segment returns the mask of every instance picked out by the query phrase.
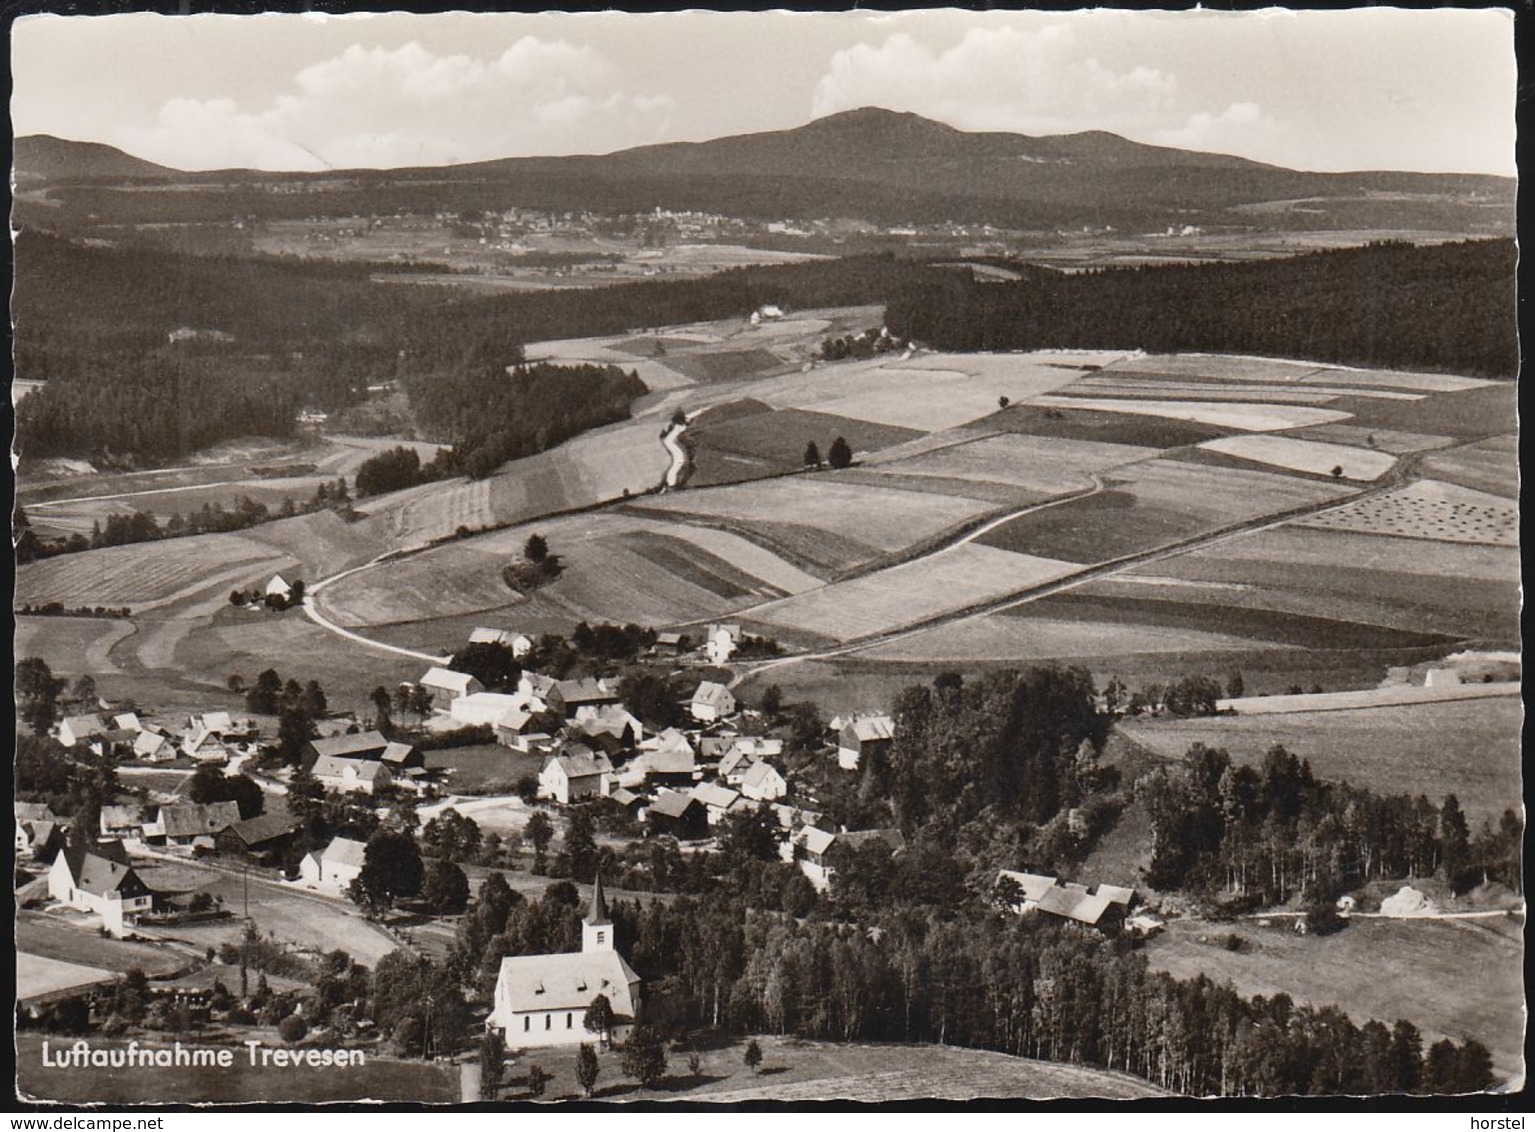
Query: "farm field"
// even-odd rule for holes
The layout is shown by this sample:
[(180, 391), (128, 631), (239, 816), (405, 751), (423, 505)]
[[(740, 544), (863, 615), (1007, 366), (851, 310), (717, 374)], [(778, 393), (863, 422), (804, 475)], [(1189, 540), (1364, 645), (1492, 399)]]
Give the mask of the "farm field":
[(875, 459), (868, 464), (869, 470), (909, 477), (927, 477), (1003, 484), (1027, 490), (1042, 498), (1082, 489), (1091, 485), (1088, 474), (1155, 457), (1160, 451), (1153, 448), (1007, 433), (948, 446), (938, 450), (893, 460)]
[(1000, 551), (971, 541), (920, 559), (742, 612), (744, 619), (843, 641), (882, 633), (1048, 581), (1074, 571), (1074, 564)]
[(1335, 485), (1234, 468), (1219, 468), (1162, 458), (1122, 467), (1109, 479), (1111, 490), (1019, 517), (980, 537), (985, 545), (1087, 564), (1101, 562), (1183, 540), (1204, 531), (1342, 496), (1347, 490)]
[(1520, 747), (1522, 708), (1517, 697), (1495, 698), (1303, 713), (1225, 716), (1196, 719), (1131, 719), (1118, 726), (1129, 737), (1165, 757), (1179, 759), (1195, 741), (1226, 749), (1236, 762), (1257, 765), (1268, 748), (1277, 743), (1310, 762), (1314, 774), (1321, 779), (1342, 780), (1379, 793), (1423, 794), (1437, 805), (1447, 791), (1456, 793), (1474, 830), (1485, 820), (1493, 820), (1521, 794)]
[(1287, 435), (1300, 439), (1313, 440), (1350, 446), (1370, 448), (1395, 455), (1402, 455), (1445, 447), (1455, 443), (1453, 438), (1418, 432), (1407, 432), (1389, 429), (1372, 429), (1357, 424), (1336, 423), (1292, 430)]
[(1512, 500), (1458, 485), (1422, 479), (1396, 491), (1352, 503), (1340, 509), (1299, 521), (1297, 525), (1403, 536), (1408, 538), (1518, 546), (1519, 516), (1517, 504)]
[(115, 671), (116, 667), (109, 655), (114, 645), (137, 631), (134, 623), (128, 620), (69, 617), (38, 617), (16, 616), (13, 655), (17, 657), (39, 656), (46, 660), (55, 674), (76, 675), (89, 673), (94, 676)]
[(15, 922), (15, 945), (17, 950), (59, 963), (104, 969), (110, 973), (124, 972), (137, 965), (152, 977), (171, 973), (188, 965), (185, 957), (167, 949), (148, 944), (103, 938), (95, 928), (69, 922), (64, 916), (18, 910)]
[(705, 423), (689, 429), (688, 440), (697, 448), (754, 458), (772, 469), (791, 470), (802, 467), (807, 442), (818, 444), (823, 460), (837, 436), (845, 438), (855, 455), (878, 451), (922, 435), (916, 430), (885, 425), (803, 409), (767, 410), (738, 416), (733, 413), (718, 423)]
[[(1218, 982), (1230, 982), (1240, 994), (1271, 996), (1284, 992), (1300, 1004), (1340, 1006), (1358, 1026), (1373, 1018), (1390, 1025), (1403, 1016), (1422, 1031), (1424, 1049), (1442, 1037), (1478, 1039), (1491, 1051), (1496, 1071), (1504, 1078), (1522, 1074), (1523, 1008), (1521, 920), (1388, 920), (1354, 917), (1342, 932), (1324, 937), (1294, 935), (1288, 919), (1275, 919), (1267, 929), (1251, 921), (1217, 924), (1175, 919), (1144, 950), (1151, 967), (1185, 979), (1202, 974)], [(1232, 930), (1249, 941), (1250, 952), (1228, 952), (1219, 942)]]
[(1331, 367), (1308, 361), (1196, 353), (1170, 355), (1144, 354), (1126, 357), (1104, 368), (1105, 374), (1131, 374), (1199, 379), (1203, 378), (1246, 382), (1291, 383), (1313, 374), (1333, 372)]
[(1463, 441), (1483, 439), (1507, 432), (1511, 421), (1516, 420), (1517, 392), (1514, 382), (1483, 382), (1472, 379), (1452, 379), (1475, 383), (1467, 388), (1433, 395), (1416, 402), (1374, 399), (1354, 396), (1336, 398), (1331, 408), (1354, 415), (1353, 423), (1364, 427), (1433, 433)]
[(1338, 475), (1349, 480), (1373, 481), (1390, 470), (1397, 462), (1390, 454), (1350, 446), (1270, 435), (1228, 437), (1205, 442), (1200, 448), (1269, 466), (1316, 475), (1328, 475), (1339, 469)]
[(1305, 405), (1247, 404), (1220, 401), (1166, 400), (1062, 395), (1035, 398), (1033, 405), (1064, 409), (1068, 408), (1157, 417), (1196, 422), (1224, 429), (1251, 432), (1282, 431), (1298, 427), (1346, 420), (1352, 414), (1336, 409)]
[(1435, 453), (1424, 459), (1422, 466), (1424, 475), (1470, 488), (1510, 498), (1517, 498), (1519, 478), (1518, 471), (1518, 439), (1515, 434), (1496, 437), (1441, 453)]
[(114, 979), (118, 973), (103, 968), (86, 966), (49, 958), (24, 951), (17, 951), (15, 957), (16, 999), (21, 1000), (42, 996), (49, 996), (77, 988), (83, 988)]
[[(90, 1071), (42, 1066), (42, 1043), (49, 1040), (56, 1048), (60, 1040), (22, 1032), (17, 1035), (17, 1088), (22, 1097), (67, 1104), (117, 1105), (155, 1103), (259, 1103), (277, 1097), (299, 1104), (369, 1100), (426, 1103), (456, 1103), (460, 1097), (458, 1066), (433, 1062), (403, 1061), (368, 1054), (364, 1066), (315, 1070), (273, 1066), (250, 1066), (244, 1046), (236, 1047), (233, 1067), (225, 1071), (194, 1067), (158, 1068), (150, 1073), (141, 1068), (95, 1069)], [(94, 1041), (96, 1048), (121, 1047), (124, 1042)], [(268, 1040), (276, 1045), (275, 1031)]]
[[(1401, 538), (1288, 524), (1234, 538), (1131, 569), (1094, 585), (1101, 593), (1258, 607), (1470, 639), (1517, 639), (1520, 562), (1517, 548)], [(1219, 592), (1215, 598), (1190, 586), (1199, 582)]]
[(977, 427), (1035, 436), (1166, 449), (1186, 446), (1228, 434), (1236, 430), (1193, 421), (1148, 415), (1073, 408), (1065, 405), (1045, 407), (1016, 403), (976, 423)]
[(907, 491), (841, 483), (824, 476), (806, 475), (763, 483), (751, 483), (665, 494), (643, 501), (645, 512), (722, 518), (734, 529), (752, 529), (757, 525), (786, 523), (836, 532), (885, 552), (897, 551), (990, 510), (985, 504)]

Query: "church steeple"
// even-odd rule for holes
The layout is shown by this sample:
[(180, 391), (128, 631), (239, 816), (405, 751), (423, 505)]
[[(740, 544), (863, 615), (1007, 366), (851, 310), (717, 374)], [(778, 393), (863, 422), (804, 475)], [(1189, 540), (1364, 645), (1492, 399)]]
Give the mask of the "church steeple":
[(588, 912), (583, 921), (582, 930), (583, 935), (582, 952), (609, 951), (614, 950), (613, 937), (613, 925), (608, 913), (600, 872), (597, 876)]

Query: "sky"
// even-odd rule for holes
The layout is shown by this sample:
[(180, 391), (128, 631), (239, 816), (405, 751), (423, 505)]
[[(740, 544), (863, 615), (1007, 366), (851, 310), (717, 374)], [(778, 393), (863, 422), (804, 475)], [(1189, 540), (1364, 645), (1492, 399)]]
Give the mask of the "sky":
[(998, 130), (1039, 135), (1105, 129), (1141, 142), (1231, 154), (1309, 171), (1385, 169), (1514, 175), (1516, 74), (1510, 11), (1373, 9), (1339, 11), (1185, 12), (964, 12), (469, 14), (32, 16), (13, 25), (13, 131), (108, 143), (142, 158), (185, 170), (239, 167), (283, 170), (434, 165), (512, 156), (603, 153), (638, 145), (791, 128), (830, 113), (869, 105), (914, 112), (965, 130)]

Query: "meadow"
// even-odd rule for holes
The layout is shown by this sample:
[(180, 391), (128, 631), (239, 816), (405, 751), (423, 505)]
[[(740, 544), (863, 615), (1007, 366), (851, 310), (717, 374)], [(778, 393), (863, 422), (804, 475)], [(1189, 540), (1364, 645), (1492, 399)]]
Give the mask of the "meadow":
[(1300, 521), (1298, 525), (1392, 535), (1412, 538), (1509, 546), (1518, 546), (1519, 514), (1515, 501), (1462, 486), (1422, 479), (1406, 487)]
[(1321, 779), (1346, 781), (1379, 793), (1425, 795), (1437, 806), (1447, 792), (1455, 792), (1474, 829), (1484, 820), (1494, 820), (1523, 796), (1519, 754), (1522, 708), (1516, 696), (1344, 710), (1212, 717), (1199, 719), (1131, 718), (1118, 725), (1128, 737), (1167, 758), (1178, 759), (1196, 742), (1226, 749), (1236, 762), (1256, 766), (1269, 748), (1277, 743), (1310, 762), (1314, 774)]
[[(1523, 1074), (1522, 919), (1445, 921), (1372, 919), (1355, 916), (1343, 931), (1329, 936), (1296, 936), (1288, 918), (1273, 919), (1267, 928), (1250, 921), (1218, 924), (1175, 919), (1144, 949), (1150, 966), (1181, 978), (1205, 977), (1232, 985), (1241, 994), (1271, 996), (1284, 992), (1299, 1004), (1340, 1006), (1358, 1026), (1373, 1018), (1389, 1026), (1402, 1016), (1421, 1029), (1425, 1049), (1441, 1037), (1478, 1039), (1491, 1051), (1496, 1071), (1505, 1078)], [(1221, 943), (1232, 930), (1248, 942), (1248, 950), (1228, 951)]]

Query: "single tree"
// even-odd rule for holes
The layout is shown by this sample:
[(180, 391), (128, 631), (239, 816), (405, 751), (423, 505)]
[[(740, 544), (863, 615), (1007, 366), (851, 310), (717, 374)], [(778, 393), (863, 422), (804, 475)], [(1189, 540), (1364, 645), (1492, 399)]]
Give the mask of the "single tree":
[(745, 1065), (755, 1074), (761, 1064), (763, 1057), (761, 1048), (756, 1039), (750, 1039), (745, 1048), (743, 1058)]
[(595, 1050), (590, 1044), (580, 1043), (576, 1064), (576, 1076), (585, 1096), (591, 1098), (600, 1072), (599, 1060)]
[(1004, 394), (998, 397), (998, 408), (1004, 410), (1010, 406), (1010, 398)]
[(1226, 697), (1232, 699), (1242, 698), (1245, 692), (1245, 683), (1241, 671), (1234, 671), (1229, 675), (1226, 685)]
[(438, 915), (455, 915), (463, 912), (468, 905), (470, 894), (469, 883), (462, 868), (448, 861), (435, 860), (426, 872), (421, 891), (421, 899)]
[(16, 665), (14, 678), (20, 718), (29, 725), (36, 735), (46, 735), (58, 717), (58, 697), (64, 682), (54, 677), (46, 661), (37, 657), (26, 657)]
[(424, 869), (414, 838), (407, 834), (381, 827), (370, 838), (365, 849), (362, 869), (349, 888), (349, 894), (355, 902), (372, 907), (390, 907), (397, 898), (415, 896), (421, 891)]
[(525, 826), (525, 837), (533, 847), (535, 859), (534, 868), (536, 872), (543, 872), (546, 854), (554, 835), (554, 827), (546, 813), (540, 810), (534, 813)]
[(374, 708), (374, 725), (382, 733), (387, 734), (392, 731), (391, 704), (391, 698), (387, 688), (378, 685), (369, 696)]
[(608, 997), (603, 994), (597, 994), (590, 1003), (583, 1018), (583, 1026), (585, 1030), (598, 1036), (604, 1048), (608, 1048), (611, 1043), (613, 1029), (615, 1022), (615, 1015)]
[(278, 1032), (283, 1041), (289, 1045), (298, 1044), (308, 1033), (308, 1025), (303, 1016), (296, 1013), (290, 1013), (278, 1023)]
[(1335, 480), (1343, 478), (1344, 473), (1344, 469), (1342, 465), (1335, 465), (1331, 471), (1331, 475)]
[(542, 1067), (539, 1063), (534, 1062), (529, 1065), (527, 1070), (526, 1083), (529, 1095), (534, 1098), (541, 1098), (545, 1093), (547, 1086), (553, 1075)]
[(481, 1100), (495, 1100), (499, 1098), (500, 1087), (504, 1076), (506, 1059), (506, 1051), (504, 1039), (499, 1031), (492, 1029), (486, 1032), (479, 1043), (480, 1080), (479, 1095)]
[(852, 463), (853, 453), (847, 441), (839, 435), (833, 442), (828, 453), (828, 462), (833, 469), (846, 469)]
[(548, 557), (549, 551), (548, 544), (544, 537), (538, 534), (531, 534), (524, 544), (524, 557), (531, 563), (537, 565), (541, 563)]
[(651, 1026), (639, 1025), (634, 1028), (625, 1044), (621, 1067), (624, 1075), (639, 1081), (644, 1088), (653, 1088), (663, 1080), (667, 1066), (667, 1059), (664, 1043), (658, 1033)]
[(687, 1059), (690, 1076), (695, 1079), (701, 1076), (702, 1064), (702, 1057), (696, 1049), (690, 1049)]
[(776, 719), (782, 709), (783, 703), (783, 693), (781, 687), (775, 683), (767, 687), (763, 692), (760, 703), (762, 712), (770, 719)]
[(804, 454), (803, 462), (806, 467), (821, 467), (822, 460), (818, 445), (814, 440), (810, 440), (807, 444)]

